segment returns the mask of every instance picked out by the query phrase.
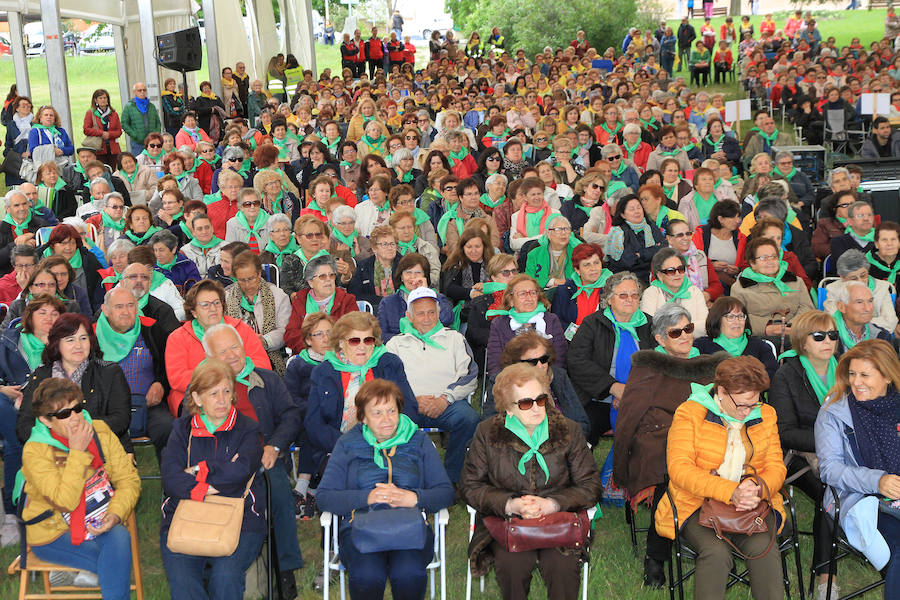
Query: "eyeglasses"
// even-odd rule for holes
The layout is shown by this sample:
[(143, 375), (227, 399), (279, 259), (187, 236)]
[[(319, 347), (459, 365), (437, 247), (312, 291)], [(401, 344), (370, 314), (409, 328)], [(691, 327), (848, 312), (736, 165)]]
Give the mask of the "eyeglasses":
[(617, 155), (615, 156), (606, 157), (608, 162), (613, 162), (621, 159), (621, 155)]
[(544, 407), (550, 397), (546, 394), (542, 394), (535, 398), (525, 398), (515, 401), (515, 403), (520, 410), (526, 411), (531, 409), (536, 403), (538, 407)]
[(115, 210), (120, 210), (124, 209), (124, 205), (117, 205), (119, 204), (113, 205), (109, 205), (108, 203), (107, 207), (108, 209)]
[(692, 232), (688, 231), (687, 232), (683, 232), (672, 234), (667, 234), (670, 238), (680, 239), (688, 237), (692, 237)]
[(545, 142), (548, 141), (548, 138), (544, 137), (536, 137), (535, 139), (534, 137), (534, 142), (539, 143)]
[(244, 208), (256, 207), (260, 207), (261, 205), (261, 201), (257, 200), (253, 200), (255, 201), (249, 201), (243, 202), (241, 206)]
[(418, 141), (420, 137), (412, 135), (403, 136), (405, 140), (413, 140)]
[(683, 266), (675, 267), (671, 268), (661, 269), (657, 272), (665, 275), (670, 276), (677, 274), (684, 274), (686, 270), (685, 266), (681, 265)]
[(518, 298), (537, 297), (538, 292), (534, 289), (527, 290), (520, 290), (513, 293)]
[(394, 242), (380, 242), (375, 244), (377, 246), (386, 249), (392, 248), (396, 248), (398, 243)]
[(736, 410), (743, 410), (750, 411), (761, 406), (764, 403), (760, 400), (754, 403), (749, 405), (739, 404), (734, 400), (730, 393), (726, 395), (728, 395)]
[(537, 366), (540, 363), (545, 364), (549, 364), (550, 357), (547, 353), (539, 357), (528, 359), (523, 358), (518, 361), (521, 363), (527, 363), (533, 366)]
[(500, 271), (497, 273), (505, 277), (510, 277), (514, 276), (518, 273), (517, 269), (505, 269)]
[(636, 301), (640, 299), (640, 293), (619, 293), (614, 295), (621, 301), (626, 301), (631, 300)]
[(837, 341), (839, 338), (839, 334), (837, 330), (830, 330), (828, 331), (815, 331), (810, 333), (810, 334), (815, 342), (820, 342), (824, 341), (826, 337), (832, 341)]
[(197, 307), (203, 310), (207, 310), (211, 308), (218, 308), (222, 306), (221, 301), (217, 300), (216, 301), (198, 302)]
[(775, 255), (763, 255), (757, 256), (755, 260), (758, 262), (766, 262), (770, 261), (779, 260), (779, 256), (777, 254)]
[(309, 240), (316, 239), (322, 239), (326, 235), (321, 232), (311, 232), (309, 233), (303, 233), (299, 235)]
[(590, 184), (590, 189), (598, 189), (601, 191), (605, 191), (606, 188), (602, 185), (595, 183)]
[(690, 323), (682, 328), (676, 328), (667, 330), (667, 336), (673, 339), (676, 339), (682, 336), (682, 334), (693, 334), (695, 327), (694, 323)]
[(148, 144), (147, 148), (160, 148), (163, 146), (160, 144)]
[(374, 336), (368, 336), (364, 338), (354, 337), (348, 338), (346, 341), (349, 346), (354, 347), (358, 346), (363, 343), (368, 346), (372, 346), (375, 344), (376, 340)]
[(86, 407), (86, 403), (82, 402), (72, 407), (64, 408), (48, 414), (45, 416), (48, 418), (55, 418), (61, 420), (67, 419), (74, 413), (81, 413)]
[(447, 186), (443, 188), (443, 191), (447, 192), (450, 191), (454, 191), (458, 188), (455, 186)]
[(201, 149), (200, 153), (210, 153), (214, 152), (214, 149), (212, 148), (207, 148), (202, 150)]
[(561, 233), (568, 233), (572, 231), (572, 228), (569, 226), (561, 226), (559, 227), (552, 227), (547, 229), (548, 232)]
[(845, 209), (850, 207), (852, 203), (842, 203), (837, 205), (837, 208), (843, 208)]
[(729, 313), (723, 316), (724, 319), (730, 322), (745, 321), (747, 317), (744, 313)]
[(333, 280), (336, 278), (336, 274), (333, 272), (329, 272), (327, 273), (321, 273), (314, 276), (312, 278), (323, 282)]

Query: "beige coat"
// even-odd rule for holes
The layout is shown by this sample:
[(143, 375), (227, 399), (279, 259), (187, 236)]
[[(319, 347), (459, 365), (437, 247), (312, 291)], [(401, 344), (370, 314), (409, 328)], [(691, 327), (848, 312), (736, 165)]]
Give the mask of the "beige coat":
[(789, 309), (787, 321), (789, 323), (800, 313), (814, 309), (810, 296), (803, 281), (799, 279), (791, 272), (787, 272), (782, 280), (794, 291), (789, 292), (786, 296), (782, 296), (773, 283), (757, 283), (740, 276), (731, 289), (731, 296), (741, 301), (746, 308), (748, 313), (752, 334), (758, 336), (764, 336), (766, 325), (773, 316), (773, 311)]
[[(891, 296), (890, 284), (883, 280), (875, 279), (875, 289), (873, 294), (874, 304), (874, 314), (870, 322), (892, 333), (897, 326), (898, 320)], [(838, 280), (825, 286), (829, 297), (825, 300), (823, 308), (825, 312), (832, 314), (838, 310), (837, 303), (834, 299), (835, 295), (839, 289), (845, 286), (844, 281)]]
[[(690, 289), (690, 297), (686, 300), (682, 299), (674, 300), (675, 304), (684, 308), (690, 313), (691, 319), (695, 326), (694, 337), (701, 337), (706, 335), (705, 327), (708, 310), (705, 298), (702, 291), (692, 284)], [(642, 294), (640, 305), (640, 310), (650, 317), (654, 316), (658, 309), (665, 305), (671, 295), (657, 287), (651, 285)]]

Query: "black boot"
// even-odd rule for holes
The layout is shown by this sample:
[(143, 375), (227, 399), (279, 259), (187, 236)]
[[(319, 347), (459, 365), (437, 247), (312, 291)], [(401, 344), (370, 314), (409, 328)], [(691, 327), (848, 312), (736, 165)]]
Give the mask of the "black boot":
[(644, 569), (643, 582), (645, 586), (652, 588), (661, 588), (665, 586), (666, 582), (666, 578), (664, 572), (664, 563), (645, 555), (644, 564)]
[(281, 589), (281, 600), (294, 600), (297, 596), (297, 588), (294, 573), (294, 571), (280, 571)]

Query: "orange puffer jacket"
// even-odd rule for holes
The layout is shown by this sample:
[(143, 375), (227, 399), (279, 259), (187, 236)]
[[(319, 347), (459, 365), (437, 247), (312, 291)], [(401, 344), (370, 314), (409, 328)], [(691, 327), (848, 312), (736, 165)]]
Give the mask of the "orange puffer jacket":
[[(727, 439), (727, 429), (722, 419), (697, 402), (689, 400), (680, 405), (674, 415), (667, 442), (667, 465), (670, 482), (669, 486), (677, 511), (680, 525), (700, 507), (706, 497), (728, 503), (738, 484), (710, 473), (723, 463)], [(786, 469), (778, 433), (776, 412), (770, 405), (762, 405), (760, 419), (749, 420), (745, 425), (744, 445), (747, 449), (747, 460), (767, 484), (772, 494), (773, 506), (781, 516), (779, 527), (784, 523), (784, 509), (780, 491), (786, 476)], [(674, 527), (671, 504), (668, 496), (664, 496), (658, 506), (655, 519), (657, 532), (665, 538), (674, 539)]]

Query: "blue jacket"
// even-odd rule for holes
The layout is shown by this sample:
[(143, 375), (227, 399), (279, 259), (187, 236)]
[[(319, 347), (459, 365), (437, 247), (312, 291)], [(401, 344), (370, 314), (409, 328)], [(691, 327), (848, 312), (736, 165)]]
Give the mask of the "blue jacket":
[[(352, 511), (368, 507), (368, 495), (376, 483), (388, 483), (388, 469), (375, 465), (373, 447), (362, 437), (362, 424), (358, 424), (337, 440), (317, 491), (316, 501), (321, 509), (343, 516), (349, 516)], [(453, 488), (434, 445), (425, 433), (417, 431), (407, 443), (397, 446), (394, 456), (386, 459), (391, 463), (392, 481), (398, 487), (415, 492), (418, 497), (417, 506), (430, 514), (451, 505), (453, 498)], [(346, 521), (341, 528), (350, 525)]]
[[(191, 493), (196, 489), (197, 496), (204, 488), (201, 480), (217, 489), (221, 495), (229, 497), (240, 497), (243, 493), (250, 476), (260, 469), (263, 445), (257, 423), (236, 411), (236, 418), (231, 428), (218, 431), (213, 435), (190, 436), (192, 415), (182, 416), (174, 422), (167, 446), (162, 452), (160, 468), (164, 497), (162, 512), (161, 532), (167, 532), (178, 503), (182, 499), (192, 499)], [(265, 485), (261, 473), (254, 480), (245, 502), (242, 531), (265, 532)], [(184, 472), (189, 463), (193, 465), (204, 464), (208, 472), (194, 476)], [(190, 440), (190, 459), (186, 451)]]
[[(382, 297), (377, 295), (375, 291), (374, 275), (375, 269), (375, 255), (358, 262), (356, 271), (346, 287), (347, 291), (353, 294), (357, 300), (365, 300), (371, 303), (377, 314)], [(398, 252), (393, 262), (393, 270), (395, 271), (398, 263), (402, 257)]]
[(21, 154), (29, 149), (27, 138), (22, 140), (17, 143), (14, 143), (20, 132), (14, 120), (10, 119), (6, 125), (6, 137), (4, 147), (4, 156), (8, 154), (11, 150)]
[[(760, 360), (763, 364), (771, 380), (775, 375), (779, 368), (779, 364), (776, 359), (776, 352), (773, 346), (770, 342), (754, 336), (750, 336), (742, 356), (752, 356)], [(693, 345), (702, 354), (713, 354), (724, 351), (724, 348), (707, 336), (696, 338)]]
[(288, 389), (295, 406), (299, 409), (301, 424), (305, 418), (309, 397), (312, 370), (319, 365), (312, 365), (298, 356), (294, 356), (288, 361), (284, 377), (284, 385)]
[[(54, 143), (49, 135), (43, 132), (43, 130), (33, 127), (29, 133), (28, 140), (28, 150), (32, 153), (37, 146), (48, 144)], [(58, 146), (62, 151), (64, 156), (72, 156), (74, 153), (74, 145), (70, 138), (69, 134), (62, 127), (58, 127), (59, 135), (59, 142)]]
[(277, 446), (284, 454), (288, 453), (290, 446), (298, 436), (302, 425), (301, 411), (288, 391), (282, 378), (273, 371), (256, 367), (253, 372), (262, 379), (263, 386), (254, 386), (249, 391), (248, 398), (253, 407), (257, 417), (258, 426), (263, 440), (266, 445)]
[[(401, 291), (383, 298), (377, 307), (377, 315), (382, 334), (382, 341), (386, 344), (393, 336), (400, 334), (399, 325), (400, 321), (407, 313), (407, 302)], [(452, 327), (454, 321), (453, 306), (449, 299), (442, 294), (438, 293), (439, 317), (442, 324), (447, 327)]]
[(19, 349), (19, 342), (21, 334), (21, 330), (18, 326), (22, 319), (18, 318), (12, 321), (0, 339), (0, 381), (6, 386), (22, 385), (26, 383), (31, 372), (30, 367)]
[(627, 166), (620, 175), (611, 174), (610, 181), (621, 181), (632, 190), (635, 194), (639, 188), (639, 176), (636, 170), (632, 166)]
[[(196, 283), (202, 279), (195, 263), (179, 251), (175, 256), (176, 261), (171, 270), (164, 270), (157, 264), (155, 270), (162, 273), (165, 277), (172, 281), (175, 285), (180, 287), (184, 286), (187, 281), (192, 280)], [(184, 291), (185, 292), (192, 286), (188, 286)]]
[[(308, 404), (304, 423), (308, 437), (313, 446), (327, 453), (331, 452), (341, 435), (340, 428), (344, 403), (344, 397), (341, 373), (326, 361), (312, 370)], [(401, 359), (392, 353), (385, 352), (372, 370), (374, 377), (388, 380), (397, 384), (404, 395), (403, 412), (412, 418), (418, 414), (416, 398), (409, 385)]]

